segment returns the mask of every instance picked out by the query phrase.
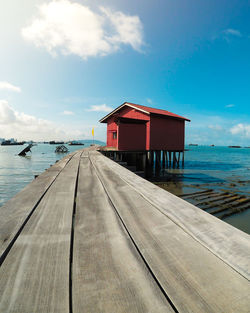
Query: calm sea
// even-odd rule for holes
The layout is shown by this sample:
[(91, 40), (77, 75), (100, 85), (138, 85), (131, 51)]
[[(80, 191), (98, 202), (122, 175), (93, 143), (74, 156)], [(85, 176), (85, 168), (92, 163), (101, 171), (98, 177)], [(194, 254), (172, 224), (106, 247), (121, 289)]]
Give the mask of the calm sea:
[[(187, 146), (188, 151), (185, 152), (185, 165), (184, 169), (167, 170), (168, 190), (178, 195), (204, 189), (227, 190), (250, 197), (250, 149), (246, 148), (211, 147), (205, 146)], [(55, 154), (55, 145), (43, 144), (39, 144), (31, 148), (33, 153), (26, 157), (19, 157), (17, 154), (26, 146), (0, 146), (0, 206), (22, 189), (30, 182), (34, 179), (34, 175), (38, 175), (58, 160), (64, 156), (64, 154)], [(244, 231), (250, 233), (250, 209), (240, 213), (226, 218), (225, 221)], [(78, 150), (89, 145), (87, 143), (83, 146), (68, 146), (70, 151)]]
[[(185, 194), (197, 192), (211, 189), (215, 192), (223, 193), (228, 192), (240, 196), (240, 195), (244, 196), (250, 200), (250, 148), (233, 148), (218, 146), (219, 147), (203, 146), (186, 146), (187, 151), (185, 151), (185, 164), (184, 168), (174, 169), (166, 169), (163, 181), (165, 181), (163, 188), (179, 196)], [(250, 234), (250, 202), (249, 204), (249, 209), (237, 214), (226, 217), (223, 220), (240, 229)]]
[[(43, 144), (39, 144), (31, 148), (32, 153), (28, 153), (26, 157), (22, 157), (18, 156), (19, 152), (26, 147), (26, 145), (16, 146), (0, 146), (0, 206), (1, 206), (34, 179), (34, 176), (42, 173), (46, 169), (65, 156), (67, 154), (59, 153), (55, 153), (55, 149), (57, 145)], [(91, 144), (84, 144), (84, 146), (70, 146), (66, 145), (70, 152), (84, 148), (89, 146)]]

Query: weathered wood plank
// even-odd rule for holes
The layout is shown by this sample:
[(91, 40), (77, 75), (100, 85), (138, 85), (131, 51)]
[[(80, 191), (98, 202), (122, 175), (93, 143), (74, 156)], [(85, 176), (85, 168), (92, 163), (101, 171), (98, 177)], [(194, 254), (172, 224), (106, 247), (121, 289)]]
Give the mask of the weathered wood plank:
[[(113, 162), (102, 156), (92, 152), (91, 158), (103, 183), (126, 226), (141, 252), (143, 256), (151, 268), (161, 285), (172, 301), (179, 312), (206, 312), (210, 313), (229, 312), (249, 312), (249, 306), (250, 285), (246, 279), (206, 248), (177, 223), (170, 219), (147, 200), (141, 196), (138, 192), (122, 179), (124, 174), (124, 169), (117, 166), (112, 168)], [(175, 209), (178, 209), (178, 198), (176, 198), (177, 202)], [(180, 200), (182, 205), (187, 202)], [(132, 178), (136, 181), (135, 174)], [(169, 207), (168, 211), (175, 208)], [(200, 217), (200, 223), (202, 223), (202, 217)]]
[(38, 203), (44, 195), (47, 190), (60, 172), (65, 166), (70, 159), (75, 153), (71, 153), (58, 162), (36, 178), (14, 197), (11, 199), (4, 205), (0, 209), (1, 213), (0, 224), (0, 260), (3, 260), (7, 248), (12, 242), (22, 226), (23, 226)]
[(21, 232), (4, 261), (0, 269), (0, 312), (46, 312), (50, 313), (55, 312), (69, 312), (69, 265), (71, 234), (72, 215), (75, 193), (75, 186), (80, 156), (78, 152), (67, 164), (60, 173), (41, 201)]
[(250, 248), (249, 235), (241, 231), (211, 215), (203, 211), (184, 200), (166, 191), (138, 176), (115, 163), (107, 158), (102, 158), (104, 167), (108, 167), (117, 174), (118, 174), (121, 179), (126, 182), (146, 199), (161, 211), (165, 215), (187, 232), (191, 236), (200, 243), (250, 281)]
[(82, 157), (78, 185), (74, 232), (73, 269), (72, 284), (73, 312), (79, 312), (98, 313), (140, 312), (144, 313), (149, 312), (174, 312), (166, 299), (150, 274), (118, 218), (87, 156)]

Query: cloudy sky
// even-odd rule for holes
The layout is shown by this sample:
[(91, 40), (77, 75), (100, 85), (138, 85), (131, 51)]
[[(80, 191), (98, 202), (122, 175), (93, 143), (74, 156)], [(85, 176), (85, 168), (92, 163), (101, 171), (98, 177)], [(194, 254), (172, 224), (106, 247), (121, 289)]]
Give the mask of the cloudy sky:
[(97, 123), (100, 118), (125, 101), (146, 105), (168, 110), (191, 119), (186, 128), (186, 143), (229, 145), (233, 144), (250, 145), (250, 0), (174, 0), (125, 0), (53, 0), (9, 0), (0, 2), (0, 137), (7, 138), (13, 137), (19, 140), (87, 139), (91, 137), (91, 128), (95, 126), (95, 139), (106, 140), (106, 127)]

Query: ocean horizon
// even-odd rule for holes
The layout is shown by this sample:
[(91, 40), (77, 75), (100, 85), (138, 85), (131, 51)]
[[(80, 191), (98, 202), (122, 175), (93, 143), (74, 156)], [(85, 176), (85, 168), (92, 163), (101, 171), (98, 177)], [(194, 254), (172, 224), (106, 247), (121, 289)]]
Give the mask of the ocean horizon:
[[(221, 146), (192, 146), (186, 145), (184, 168), (170, 169), (165, 170), (164, 176), (159, 183), (156, 182), (159, 186), (179, 196), (204, 190), (213, 190), (216, 192), (228, 192), (250, 198), (250, 149), (246, 148), (232, 148)], [(32, 148), (32, 152), (25, 157), (18, 156), (18, 153), (26, 146), (0, 146), (0, 207), (20, 191), (38, 175), (42, 173), (57, 161), (67, 154), (60, 153), (55, 153), (56, 145), (44, 144), (38, 144)], [(250, 209), (246, 209), (245, 211), (229, 216), (223, 220), (244, 231), (250, 234)], [(84, 146), (67, 146), (70, 152), (90, 146), (91, 141), (85, 142)], [(96, 141), (94, 142), (101, 144), (103, 142)]]

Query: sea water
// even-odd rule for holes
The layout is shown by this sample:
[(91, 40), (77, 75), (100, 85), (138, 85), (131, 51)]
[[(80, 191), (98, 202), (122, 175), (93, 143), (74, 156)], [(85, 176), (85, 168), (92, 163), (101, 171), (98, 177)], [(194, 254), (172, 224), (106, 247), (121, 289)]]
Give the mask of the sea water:
[[(187, 146), (185, 153), (185, 163), (184, 168), (174, 169), (167, 169), (165, 179), (169, 186), (168, 190), (178, 195), (190, 192), (194, 192), (200, 189), (214, 189), (227, 190), (250, 197), (250, 148), (237, 148), (202, 146)], [(55, 153), (56, 145), (43, 144), (39, 144), (31, 148), (32, 152), (25, 157), (18, 156), (18, 153), (26, 146), (0, 146), (0, 207), (33, 180), (35, 175), (39, 175), (57, 161), (66, 155)], [(226, 218), (225, 221), (244, 231), (250, 233), (250, 209), (243, 212)], [(70, 152), (81, 149), (90, 145), (86, 144), (83, 146), (67, 146)]]
[[(18, 156), (18, 153), (24, 149), (28, 145), (6, 146), (0, 146), (0, 206), (2, 206), (5, 202), (11, 198), (20, 191), (29, 183), (34, 179), (35, 175), (39, 175), (47, 169), (57, 161), (64, 157), (68, 153), (54, 153), (57, 145), (45, 144), (38, 144), (31, 148), (31, 153), (29, 152), (25, 157), (21, 156)], [(71, 146), (65, 145), (69, 149), (69, 153), (89, 146), (91, 144), (84, 144), (84, 146)]]
[[(239, 195), (243, 195), (250, 199), (250, 148), (233, 148), (218, 146), (186, 146), (185, 157), (184, 168), (181, 167), (177, 169), (166, 169), (162, 175), (161, 182), (165, 182), (164, 188), (178, 196), (189, 193), (210, 189), (217, 191), (234, 193)], [(250, 234), (250, 209), (249, 209), (240, 213), (226, 217), (224, 221)]]

